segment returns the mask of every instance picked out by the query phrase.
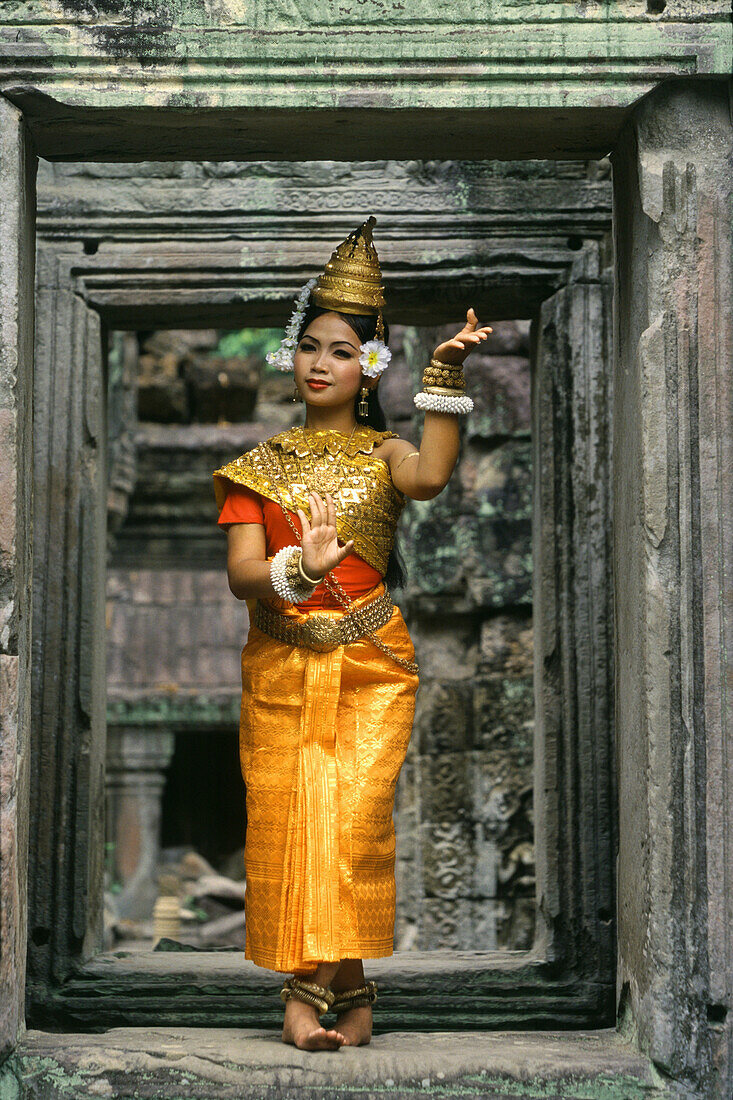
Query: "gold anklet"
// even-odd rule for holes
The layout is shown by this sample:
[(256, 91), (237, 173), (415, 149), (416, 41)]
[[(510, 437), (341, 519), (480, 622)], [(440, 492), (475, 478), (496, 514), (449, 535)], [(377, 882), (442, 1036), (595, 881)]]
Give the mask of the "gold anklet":
[(281, 999), (285, 1002), (292, 998), (315, 1007), (319, 1016), (330, 1010), (336, 995), (330, 990), (316, 983), (308, 982), (294, 977), (286, 980), (280, 992)]
[(377, 1001), (377, 983), (370, 979), (361, 987), (336, 994), (332, 1006), (333, 1010), (339, 1013), (352, 1008), (369, 1006)]

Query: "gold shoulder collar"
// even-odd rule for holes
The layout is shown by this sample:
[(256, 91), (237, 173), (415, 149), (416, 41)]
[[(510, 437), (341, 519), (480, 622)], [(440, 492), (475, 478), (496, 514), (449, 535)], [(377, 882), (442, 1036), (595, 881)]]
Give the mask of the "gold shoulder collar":
[(390, 431), (379, 431), (366, 425), (358, 425), (350, 440), (348, 435), (339, 431), (327, 429), (310, 429), (302, 427), (296, 427), (280, 433), (269, 440), (270, 445), (285, 453), (293, 453), (298, 457), (304, 457), (310, 454), (319, 453), (344, 454), (352, 457), (358, 453), (371, 454), (376, 446), (388, 438), (398, 438), (397, 433)]
[(360, 424), (351, 437), (337, 431), (297, 428), (280, 433), (214, 472), (214, 485), (218, 507), (222, 508), (231, 483), (249, 487), (292, 512), (299, 508), (310, 516), (309, 491), (331, 492), (336, 506), (338, 536), (343, 542), (353, 538), (355, 552), (384, 575), (394, 539), (396, 524), (404, 503), (404, 496), (394, 485), (387, 462), (371, 453), (384, 438), (399, 438), (395, 432), (381, 432)]

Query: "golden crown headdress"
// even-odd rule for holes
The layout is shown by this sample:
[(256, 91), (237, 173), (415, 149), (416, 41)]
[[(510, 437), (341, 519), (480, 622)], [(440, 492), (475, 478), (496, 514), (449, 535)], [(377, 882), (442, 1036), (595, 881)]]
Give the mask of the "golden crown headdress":
[(335, 249), (323, 273), (318, 277), (317, 284), (312, 293), (312, 301), (320, 307), (363, 315), (378, 314), (377, 337), (383, 338), (382, 309), (385, 305), (379, 259), (373, 242), (372, 231), (377, 219), (371, 215), (360, 227), (355, 230)]
[(383, 342), (384, 328), (382, 309), (385, 303), (378, 256), (371, 235), (377, 218), (371, 216), (335, 249), (323, 272), (315, 279), (311, 279), (301, 288), (279, 349), (266, 355), (267, 361), (283, 370), (293, 370), (293, 357), (297, 343), (297, 337), (310, 299), (321, 308), (360, 315), (377, 315), (375, 339), (360, 345), (360, 363), (365, 374), (375, 377), (385, 369), (391, 358), (391, 353)]

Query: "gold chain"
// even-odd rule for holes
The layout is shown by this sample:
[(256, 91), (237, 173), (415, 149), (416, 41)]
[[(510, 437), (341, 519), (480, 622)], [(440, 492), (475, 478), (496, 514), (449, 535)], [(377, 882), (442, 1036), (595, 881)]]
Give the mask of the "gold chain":
[[(414, 674), (419, 674), (419, 667), (417, 663), (400, 657), (373, 632), (368, 629), (358, 609), (354, 607), (353, 603), (333, 573), (329, 572), (323, 578), (326, 587), (342, 606), (356, 618), (363, 630), (364, 635), (370, 639), (373, 644), (402, 667)], [(279, 493), (277, 502), (288, 523), (298, 540), (302, 541), (302, 536), (295, 525), (289, 512), (279, 497)], [(279, 452), (267, 440), (264, 447), (277, 458), (283, 473), (284, 478), (287, 478), (287, 472)], [(339, 451), (340, 456), (345, 452), (345, 448)], [(351, 436), (347, 444), (347, 448), (351, 440)]]

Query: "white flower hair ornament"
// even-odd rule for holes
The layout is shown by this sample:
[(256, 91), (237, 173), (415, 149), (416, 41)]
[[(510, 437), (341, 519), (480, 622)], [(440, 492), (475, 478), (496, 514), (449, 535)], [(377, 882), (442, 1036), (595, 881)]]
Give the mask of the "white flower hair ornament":
[[(283, 371), (292, 371), (294, 367), (294, 355), (298, 340), (298, 336), (310, 299), (312, 291), (319, 280), (313, 277), (300, 290), (294, 302), (294, 308), (285, 330), (285, 334), (277, 351), (267, 353), (265, 358), (268, 363)], [(392, 356), (391, 351), (381, 339), (372, 339), (360, 345), (360, 353), (359, 362), (365, 375), (377, 378), (388, 366)]]
[(294, 309), (285, 330), (285, 334), (277, 351), (267, 353), (265, 358), (268, 363), (283, 371), (294, 370), (294, 354), (297, 343), (298, 334), (306, 312), (313, 287), (317, 284), (317, 278), (312, 278), (300, 290), (294, 302)]
[(372, 339), (360, 345), (361, 354), (359, 360), (363, 374), (372, 377), (378, 377), (388, 366), (392, 356), (390, 350), (381, 339)]

